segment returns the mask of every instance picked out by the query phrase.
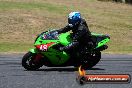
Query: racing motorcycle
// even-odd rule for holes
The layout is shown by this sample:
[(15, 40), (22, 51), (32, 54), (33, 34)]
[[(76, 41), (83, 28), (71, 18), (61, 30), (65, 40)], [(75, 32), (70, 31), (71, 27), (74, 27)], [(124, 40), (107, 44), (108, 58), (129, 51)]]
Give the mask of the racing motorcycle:
[(110, 40), (110, 37), (107, 35), (92, 33), (92, 38), (91, 38), (93, 43), (93, 47), (91, 48), (90, 49), (88, 45), (84, 46), (78, 46), (76, 50), (75, 49), (74, 54), (69, 53), (69, 51), (60, 51), (59, 48), (67, 45), (72, 42), (72, 33), (67, 32), (65, 33), (58, 34), (57, 30), (51, 30), (43, 32), (42, 33), (38, 35), (34, 43), (35, 48), (31, 49), (23, 56), (22, 61), (22, 65), (25, 69), (30, 70), (36, 70), (43, 66), (43, 65), (49, 67), (59, 67), (72, 66), (77, 67), (81, 65), (85, 69), (91, 68), (97, 64), (100, 61), (101, 57), (101, 51), (102, 51), (108, 48), (109, 47), (105, 44)]

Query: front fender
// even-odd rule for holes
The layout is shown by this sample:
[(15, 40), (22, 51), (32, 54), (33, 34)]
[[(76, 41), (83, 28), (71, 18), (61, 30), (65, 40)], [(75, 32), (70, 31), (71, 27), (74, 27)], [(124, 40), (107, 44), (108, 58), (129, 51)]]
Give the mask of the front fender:
[(34, 53), (38, 53), (37, 49), (33, 48), (35, 49), (30, 49), (30, 52)]

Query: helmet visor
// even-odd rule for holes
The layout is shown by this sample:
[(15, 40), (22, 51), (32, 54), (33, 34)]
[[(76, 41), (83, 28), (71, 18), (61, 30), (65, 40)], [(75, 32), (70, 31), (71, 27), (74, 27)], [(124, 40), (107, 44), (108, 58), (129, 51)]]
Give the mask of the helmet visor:
[(76, 20), (75, 20), (68, 18), (68, 23), (74, 25), (76, 22)]

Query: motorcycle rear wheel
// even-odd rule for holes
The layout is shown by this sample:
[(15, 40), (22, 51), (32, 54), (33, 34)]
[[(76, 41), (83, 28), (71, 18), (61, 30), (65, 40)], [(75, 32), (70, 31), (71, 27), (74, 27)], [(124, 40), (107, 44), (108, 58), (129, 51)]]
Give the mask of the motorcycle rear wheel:
[(95, 52), (95, 53), (88, 57), (83, 61), (82, 68), (87, 69), (89, 69), (96, 65), (100, 60), (101, 58), (101, 52)]

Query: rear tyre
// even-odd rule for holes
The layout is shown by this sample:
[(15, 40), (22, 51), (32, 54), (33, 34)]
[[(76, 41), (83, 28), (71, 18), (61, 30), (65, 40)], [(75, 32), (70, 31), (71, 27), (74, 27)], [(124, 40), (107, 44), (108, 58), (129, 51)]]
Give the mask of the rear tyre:
[(36, 61), (37, 54), (33, 54), (32, 52), (29, 52), (25, 54), (22, 59), (22, 65), (25, 69), (30, 70), (36, 70), (43, 66), (42, 61), (42, 57), (40, 55), (39, 58), (37, 59), (40, 59)]
[(89, 69), (96, 65), (100, 60), (101, 58), (101, 52), (96, 52), (94, 53), (89, 56), (87, 57), (89, 58), (85, 58), (85, 60), (83, 62), (82, 68), (87, 69)]

